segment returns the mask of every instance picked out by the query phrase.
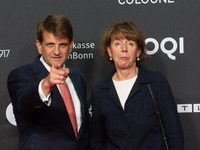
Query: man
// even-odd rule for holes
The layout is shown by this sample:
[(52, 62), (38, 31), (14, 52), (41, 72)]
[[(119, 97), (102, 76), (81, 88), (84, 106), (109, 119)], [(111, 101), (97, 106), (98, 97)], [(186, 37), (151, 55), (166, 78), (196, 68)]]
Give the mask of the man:
[[(71, 68), (66, 68), (64, 63), (66, 62), (69, 54), (72, 50), (73, 44), (73, 32), (71, 24), (68, 19), (61, 15), (51, 15), (38, 23), (37, 30), (38, 39), (36, 43), (37, 48), (40, 55), (35, 59), (33, 63), (17, 68), (10, 73), (8, 77), (8, 89), (13, 105), (13, 110), (16, 120), (18, 129), (20, 134), (19, 139), (19, 149), (38, 150), (89, 150), (89, 116), (86, 97), (85, 83), (85, 79), (83, 75), (77, 71)], [(63, 87), (68, 87), (63, 91)]]

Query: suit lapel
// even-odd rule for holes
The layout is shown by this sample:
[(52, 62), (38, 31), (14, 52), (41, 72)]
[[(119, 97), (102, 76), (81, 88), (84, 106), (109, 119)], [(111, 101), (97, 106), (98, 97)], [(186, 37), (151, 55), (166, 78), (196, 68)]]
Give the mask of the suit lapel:
[(132, 97), (138, 92), (140, 91), (140, 84), (146, 84), (150, 82), (151, 81), (148, 71), (144, 68), (142, 66), (138, 65), (137, 68), (138, 66), (138, 76), (134, 85), (133, 84), (133, 88), (132, 88), (130, 93), (127, 99), (128, 100)]
[(127, 99), (128, 100), (133, 96), (139, 91), (140, 91), (140, 87), (138, 83), (138, 81), (136, 81), (131, 90), (129, 95)]
[(48, 71), (44, 66), (40, 60), (41, 55), (38, 55), (38, 56), (34, 61), (32, 65), (33, 65), (33, 70), (36, 74), (36, 76), (38, 80), (39, 81), (40, 81), (46, 77), (49, 73)]
[(123, 109), (117, 93), (114, 85), (112, 79), (112, 77), (116, 70), (113, 71), (105, 78), (103, 83), (105, 84), (100, 85), (100, 90), (105, 91), (108, 98), (111, 100), (123, 111)]
[(88, 120), (84, 117), (86, 117), (85, 115), (85, 111), (88, 111), (86, 110), (85, 110), (85, 106), (87, 103), (87, 102), (86, 100), (86, 104), (84, 104), (84, 99), (82, 98), (86, 97), (85, 93), (86, 95), (84, 88), (83, 90), (81, 85), (80, 87), (80, 84), (84, 84), (80, 82), (84, 82), (79, 80), (81, 79), (77, 78), (77, 74), (72, 70), (74, 69), (69, 68), (70, 70), (70, 72), (69, 76), (73, 84), (77, 94), (80, 101), (81, 106), (81, 110), (82, 120), (81, 127), (80, 127), (78, 135), (77, 140), (79, 139), (81, 134), (82, 134), (85, 122), (85, 120)]
[(108, 90), (107, 95), (121, 110), (123, 110), (122, 106), (117, 93), (113, 83), (114, 82), (110, 83), (110, 86)]

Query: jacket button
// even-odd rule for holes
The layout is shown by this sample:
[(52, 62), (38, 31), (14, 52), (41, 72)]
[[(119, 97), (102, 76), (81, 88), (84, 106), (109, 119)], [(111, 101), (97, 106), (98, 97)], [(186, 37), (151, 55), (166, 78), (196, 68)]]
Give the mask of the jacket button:
[(126, 139), (129, 139), (129, 136), (127, 134)]
[(33, 107), (36, 109), (38, 109), (42, 107), (41, 105), (38, 105)]
[(129, 115), (129, 113), (125, 114), (125, 117), (128, 117)]

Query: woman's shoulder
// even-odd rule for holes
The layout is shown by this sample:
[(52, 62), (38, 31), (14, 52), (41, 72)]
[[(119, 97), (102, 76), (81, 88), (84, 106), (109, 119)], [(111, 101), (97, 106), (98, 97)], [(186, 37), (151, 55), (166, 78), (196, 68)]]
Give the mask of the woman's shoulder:
[(158, 71), (154, 71), (146, 68), (140, 65), (138, 65), (139, 70), (143, 72), (147, 72), (151, 75), (155, 75), (162, 76), (164, 75)]
[(97, 87), (102, 88), (108, 88), (112, 81), (112, 77), (114, 73), (114, 71), (111, 72), (107, 75), (96, 82), (93, 86), (93, 88)]
[(165, 75), (157, 71), (153, 71), (145, 68), (142, 66), (140, 65), (138, 66), (139, 70), (139, 75), (138, 76), (143, 80), (147, 79), (152, 81), (152, 80), (154, 81), (157, 80), (155, 81), (164, 80), (162, 79), (166, 80), (166, 79)]

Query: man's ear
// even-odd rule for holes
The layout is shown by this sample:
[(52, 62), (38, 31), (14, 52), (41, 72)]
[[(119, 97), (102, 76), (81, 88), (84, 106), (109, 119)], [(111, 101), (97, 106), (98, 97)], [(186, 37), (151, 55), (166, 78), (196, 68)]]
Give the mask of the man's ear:
[(39, 54), (42, 54), (42, 50), (40, 41), (38, 40), (36, 40), (36, 44)]
[(73, 52), (72, 51), (74, 41), (72, 40), (70, 44), (70, 48), (69, 53)]

